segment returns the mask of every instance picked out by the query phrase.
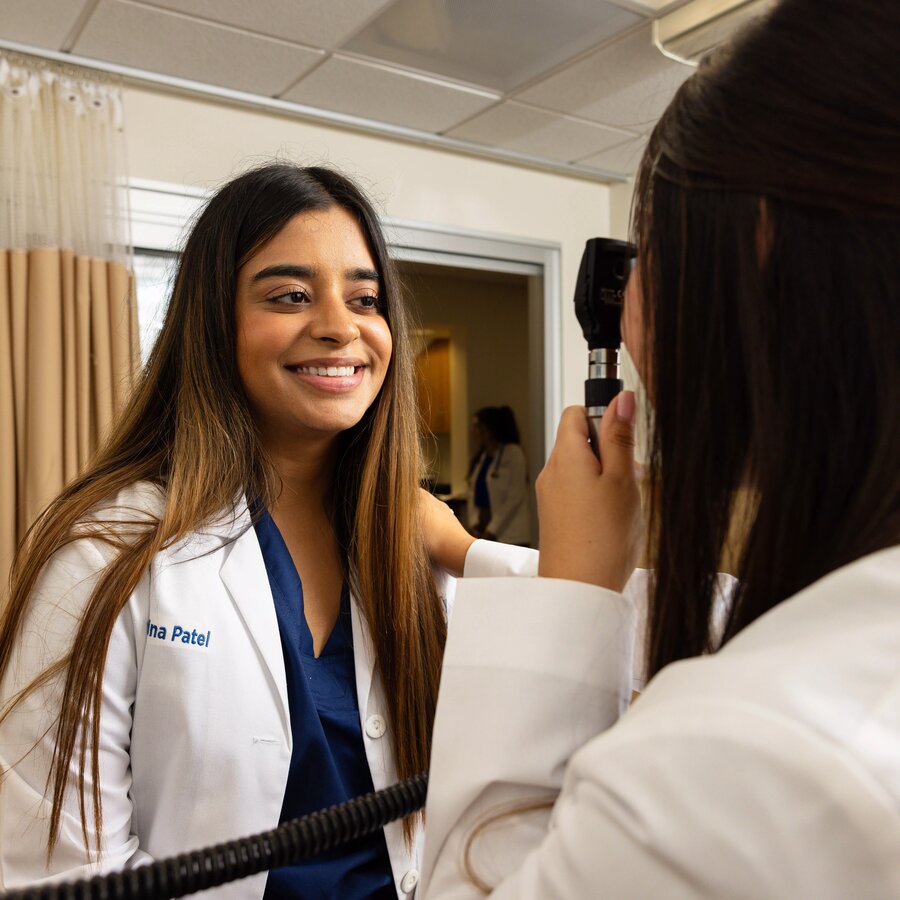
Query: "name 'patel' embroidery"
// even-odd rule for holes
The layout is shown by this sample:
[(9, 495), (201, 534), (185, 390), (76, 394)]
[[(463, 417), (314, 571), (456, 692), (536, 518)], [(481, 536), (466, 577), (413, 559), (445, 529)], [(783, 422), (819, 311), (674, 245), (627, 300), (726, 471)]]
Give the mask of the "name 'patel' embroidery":
[(164, 625), (157, 625), (148, 618), (146, 631), (147, 637), (165, 641), (176, 642), (203, 647), (208, 647), (211, 642), (211, 629), (204, 632), (174, 624), (170, 629)]

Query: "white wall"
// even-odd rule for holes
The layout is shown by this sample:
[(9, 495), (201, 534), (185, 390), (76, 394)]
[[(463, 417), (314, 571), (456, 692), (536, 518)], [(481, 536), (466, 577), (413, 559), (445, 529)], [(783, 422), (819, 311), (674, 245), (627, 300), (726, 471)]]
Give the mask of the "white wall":
[(630, 179), (628, 182), (614, 185), (609, 188), (609, 207), (610, 211), (609, 230), (609, 237), (624, 240), (629, 239), (629, 224), (634, 188), (634, 179)]
[(276, 155), (303, 163), (326, 163), (337, 167), (359, 180), (385, 216), (515, 237), (551, 241), (561, 246), (563, 387), (563, 404), (581, 403), (587, 355), (571, 302), (584, 241), (593, 236), (610, 236), (610, 189), (604, 185), (303, 122), (293, 118), (150, 89), (129, 88), (124, 92), (129, 176), (209, 189), (216, 186), (250, 164), (264, 161)]

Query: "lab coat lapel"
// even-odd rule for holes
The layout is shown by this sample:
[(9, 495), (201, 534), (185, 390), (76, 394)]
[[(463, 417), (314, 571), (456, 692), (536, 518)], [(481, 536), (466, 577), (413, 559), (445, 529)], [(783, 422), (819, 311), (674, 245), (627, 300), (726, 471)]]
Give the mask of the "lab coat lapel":
[(361, 721), (364, 730), (370, 695), (373, 685), (374, 647), (370, 632), (355, 598), (351, 595), (350, 603), (352, 632), (354, 648), (354, 658), (357, 699)]
[(283, 654), (279, 629), (274, 603), (262, 554), (246, 503), (242, 502), (242, 506), (230, 524), (218, 526), (216, 530), (229, 539), (224, 549), (225, 559), (219, 574), (251, 638), (255, 644), (271, 679), (272, 687), (280, 702), (283, 727), (289, 743), (291, 735), (290, 718)]

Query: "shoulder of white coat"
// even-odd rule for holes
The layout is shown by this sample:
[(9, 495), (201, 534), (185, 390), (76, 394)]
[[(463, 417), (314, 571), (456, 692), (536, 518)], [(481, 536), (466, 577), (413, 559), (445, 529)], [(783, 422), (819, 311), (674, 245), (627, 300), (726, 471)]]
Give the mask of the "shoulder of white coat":
[(18, 657), (32, 676), (63, 657), (70, 649), (85, 610), (103, 573), (119, 552), (115, 545), (115, 541), (94, 536), (83, 536), (58, 549), (44, 566), (30, 595), (27, 612), (17, 644)]
[[(89, 514), (88, 521), (94, 520), (129, 523), (135, 521), (146, 523), (157, 519), (164, 513), (167, 501), (166, 490), (158, 484), (148, 481), (138, 481), (124, 488), (112, 497), (95, 505)], [(251, 519), (247, 501), (243, 495), (237, 495), (231, 505), (221, 510), (207, 522), (199, 523), (196, 531), (206, 533), (220, 533), (229, 534), (249, 523)]]
[(43, 589), (51, 585), (59, 586), (60, 579), (74, 585), (94, 576), (119, 554), (118, 544), (127, 540), (129, 534), (141, 532), (156, 522), (164, 506), (164, 495), (159, 487), (148, 482), (139, 482), (125, 488), (109, 498), (96, 504), (81, 521), (75, 524), (71, 540), (54, 553), (48, 561), (39, 579), (38, 588)]
[(149, 481), (140, 481), (127, 486), (114, 495), (94, 505), (88, 513), (83, 521), (75, 526), (75, 535), (84, 538), (99, 538), (105, 535), (111, 537), (125, 537), (132, 528), (140, 532), (158, 521), (165, 508), (165, 493), (161, 487)]
[[(629, 598), (635, 607), (637, 618), (635, 645), (634, 690), (640, 692), (648, 680), (646, 661), (649, 596), (652, 587), (653, 571), (649, 569), (637, 568), (633, 573), (624, 590), (625, 596)], [(729, 574), (719, 573), (716, 586), (710, 624), (711, 638), (715, 646), (720, 642), (731, 606), (737, 580)]]
[[(158, 523), (164, 514), (168, 499), (164, 488), (151, 482), (141, 481), (128, 486), (113, 497), (95, 506), (81, 528), (84, 537), (102, 538), (105, 532), (112, 537), (125, 538), (131, 533), (139, 534)], [(193, 531), (161, 551), (158, 560), (179, 561), (226, 546), (241, 536), (252, 527), (252, 520), (247, 501), (243, 495), (238, 495), (231, 505), (221, 510), (205, 522), (200, 522)]]
[[(854, 753), (829, 741), (815, 729), (776, 709), (728, 698), (670, 695), (663, 701), (649, 690), (611, 730), (584, 745), (571, 759), (562, 795), (554, 812), (557, 839), (570, 843), (568, 858), (581, 868), (581, 883), (598, 883), (606, 875), (573, 848), (578, 835), (588, 833), (628, 874), (628, 889), (615, 895), (661, 896), (673, 882), (673, 871), (698, 887), (689, 896), (725, 896), (735, 884), (753, 884), (758, 897), (868, 897), (897, 896), (884, 886), (900, 884), (896, 860), (896, 802)], [(709, 666), (711, 659), (706, 657), (696, 663)]]
[(507, 462), (520, 464), (524, 466), (526, 463), (526, 458), (524, 450), (520, 444), (511, 443), (504, 445), (502, 460)]
[(831, 573), (771, 609), (714, 653), (669, 665), (653, 678), (633, 710), (638, 718), (677, 702), (723, 704), (767, 716), (776, 716), (853, 755), (892, 786), (900, 803), (900, 770), (892, 761), (886, 768), (877, 744), (886, 740), (900, 744), (900, 727), (889, 718), (890, 701), (900, 690), (900, 673), (895, 662), (900, 656), (900, 547), (867, 556)]

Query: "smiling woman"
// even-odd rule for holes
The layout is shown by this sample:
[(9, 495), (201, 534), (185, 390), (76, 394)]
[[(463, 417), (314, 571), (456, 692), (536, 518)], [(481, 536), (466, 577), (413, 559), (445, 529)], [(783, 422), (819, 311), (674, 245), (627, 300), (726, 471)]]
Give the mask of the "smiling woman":
[(358, 222), (346, 210), (335, 207), (327, 210), (299, 214), (241, 267), (238, 276), (236, 304), (238, 368), (256, 419), (268, 442), (292, 442), (302, 435), (317, 441), (331, 432), (344, 430), (357, 423), (381, 390), (391, 358), (392, 338), (380, 297), (381, 277)]
[[(96, 462), (47, 509), (20, 550), (0, 637), (0, 889), (41, 879), (107, 870), (268, 829), (284, 821), (426, 769), (453, 576), (502, 571), (507, 560), (532, 565), (534, 560), (473, 542), (443, 505), (422, 492), (409, 318), (374, 211), (355, 185), (334, 171), (278, 164), (256, 169), (230, 182), (211, 199), (186, 240), (165, 320), (139, 385)], [(223, 888), (223, 895), (246, 897), (393, 897), (412, 891), (418, 878), (422, 822), (410, 819), (339, 853)]]

